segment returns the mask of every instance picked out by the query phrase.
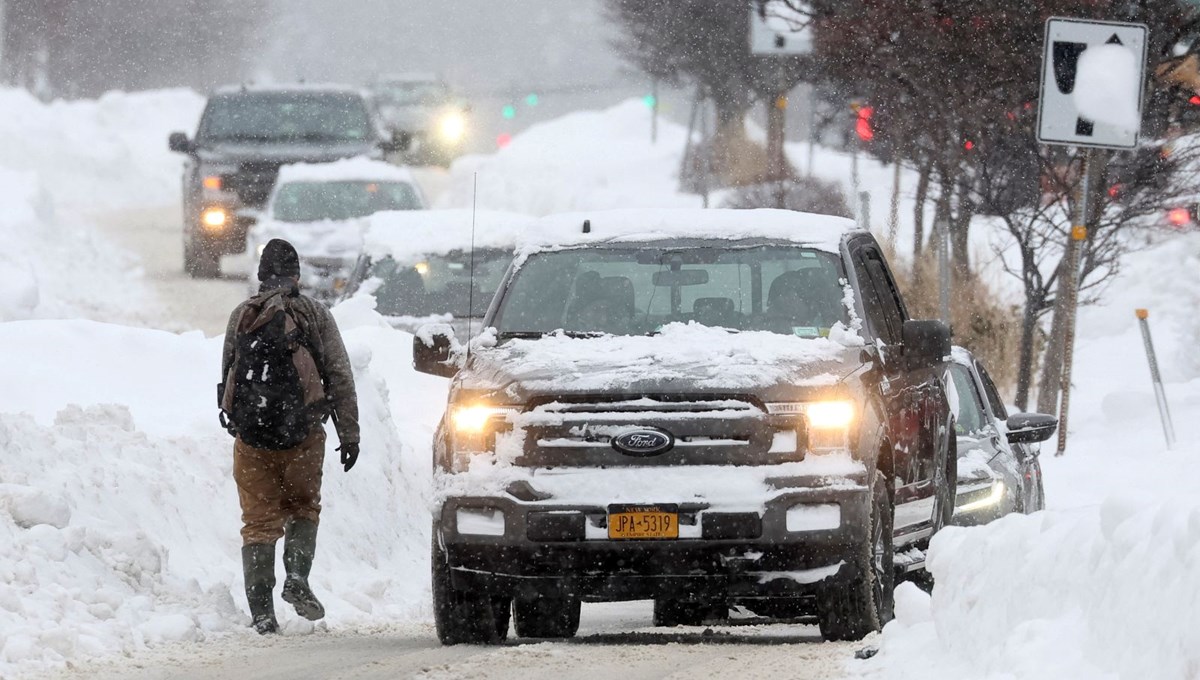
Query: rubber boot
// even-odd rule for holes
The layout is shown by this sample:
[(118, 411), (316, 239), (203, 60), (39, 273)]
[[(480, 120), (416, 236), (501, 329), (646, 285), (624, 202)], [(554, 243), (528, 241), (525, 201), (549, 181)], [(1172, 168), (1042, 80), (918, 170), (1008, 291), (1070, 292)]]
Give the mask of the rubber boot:
[(275, 544), (253, 544), (243, 546), (242, 551), (245, 587), (254, 628), (260, 635), (278, 633), (278, 624), (275, 616), (273, 602), (273, 589), (276, 583), (274, 571), (275, 561)]
[(325, 614), (324, 608), (310, 588), (308, 579), (315, 554), (317, 527), (317, 523), (307, 519), (291, 519), (286, 526), (284, 554), (284, 563), (287, 575), (282, 593), (283, 600), (293, 605), (298, 615), (313, 621), (323, 618)]

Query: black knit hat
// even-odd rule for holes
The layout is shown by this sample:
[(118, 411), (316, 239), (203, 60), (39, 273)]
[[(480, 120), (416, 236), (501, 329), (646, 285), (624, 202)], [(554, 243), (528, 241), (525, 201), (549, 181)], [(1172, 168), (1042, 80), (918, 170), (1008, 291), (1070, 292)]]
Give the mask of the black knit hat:
[(278, 277), (300, 277), (300, 267), (298, 254), (295, 248), (288, 242), (282, 239), (272, 239), (265, 246), (261, 254), (257, 276), (259, 281), (266, 281), (271, 278)]

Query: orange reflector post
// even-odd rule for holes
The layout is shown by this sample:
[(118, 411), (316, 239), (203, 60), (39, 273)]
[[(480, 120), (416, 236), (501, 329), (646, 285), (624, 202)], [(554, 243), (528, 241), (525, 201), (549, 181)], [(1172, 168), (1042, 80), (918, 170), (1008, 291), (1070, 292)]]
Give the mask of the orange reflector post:
[(1143, 320), (1148, 319), (1149, 314), (1147, 309), (1136, 309), (1135, 312), (1137, 318)]
[(220, 190), (222, 186), (222, 181), (220, 176), (207, 176), (202, 180), (203, 188), (211, 190)]
[(1080, 241), (1085, 240), (1087, 237), (1088, 231), (1086, 226), (1082, 225), (1074, 225), (1071, 233), (1073, 240)]

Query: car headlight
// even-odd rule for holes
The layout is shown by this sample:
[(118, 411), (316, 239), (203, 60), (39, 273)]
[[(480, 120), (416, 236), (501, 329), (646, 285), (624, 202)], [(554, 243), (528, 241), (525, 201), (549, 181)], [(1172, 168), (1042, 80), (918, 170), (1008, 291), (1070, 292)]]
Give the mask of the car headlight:
[(456, 143), (462, 140), (465, 135), (467, 126), (466, 118), (463, 114), (456, 112), (450, 112), (443, 115), (440, 119), (438, 125), (438, 132), (441, 139), (448, 143)]
[(1007, 489), (1003, 481), (995, 480), (985, 495), (955, 508), (955, 513), (966, 512), (970, 512), (997, 505), (1002, 501), (1005, 496)]
[(772, 415), (795, 415), (804, 417), (807, 433), (807, 449), (813, 452), (821, 453), (845, 450), (849, 447), (849, 434), (856, 417), (856, 410), (854, 402), (847, 400), (824, 400), (808, 402), (777, 402), (767, 404), (768, 413)]
[(496, 406), (478, 403), (451, 407), (449, 414), (452, 453), (451, 467), (454, 472), (461, 472), (467, 469), (473, 455), (490, 452), (495, 449), (496, 433), (511, 428), (511, 417), (518, 412), (516, 408)]

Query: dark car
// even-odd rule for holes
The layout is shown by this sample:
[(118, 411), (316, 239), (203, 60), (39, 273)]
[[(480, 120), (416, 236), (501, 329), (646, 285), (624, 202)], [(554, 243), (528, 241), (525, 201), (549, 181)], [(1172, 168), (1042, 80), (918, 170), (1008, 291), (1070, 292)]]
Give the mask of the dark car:
[(952, 517), (954, 498), (952, 417), (941, 378), (950, 349), (948, 329), (940, 322), (911, 320), (877, 242), (846, 219), (782, 211), (678, 211), (602, 212), (574, 222), (578, 236), (562, 240), (561, 231), (575, 216), (544, 221), (555, 240), (521, 248), (489, 308), (483, 330), (466, 351), (445, 327), (423, 329), (414, 340), (414, 366), (422, 372), (453, 377), (448, 408), (434, 441), (436, 503), (432, 553), (434, 601), (438, 636), (446, 644), (494, 642), (507, 634), (510, 608), (520, 637), (567, 637), (576, 633), (582, 601), (653, 599), (656, 625), (693, 625), (725, 617), (734, 604), (766, 616), (816, 615), (828, 639), (859, 639), (891, 618), (897, 551), (915, 552)]
[(1025, 413), (1009, 415), (996, 387), (982, 363), (965, 349), (955, 347), (948, 370), (952, 407), (955, 413), (958, 456), (957, 495), (954, 523), (964, 525), (983, 524), (1010, 513), (1030, 513), (1045, 509), (1045, 499), (1039, 455), (1039, 444), (1052, 436), (1058, 427), (1056, 418), (1048, 415)]
[(323, 162), (364, 155), (379, 158), (384, 152), (398, 150), (401, 144), (384, 138), (365, 96), (357, 90), (339, 86), (306, 86), (220, 89), (209, 98), (193, 140), (180, 131), (170, 135), (169, 149), (187, 155), (182, 179), (184, 259), (185, 270), (194, 277), (212, 277), (220, 275), (220, 256), (245, 251), (247, 229), (255, 220), (248, 212), (260, 210), (267, 200), (282, 164)]

